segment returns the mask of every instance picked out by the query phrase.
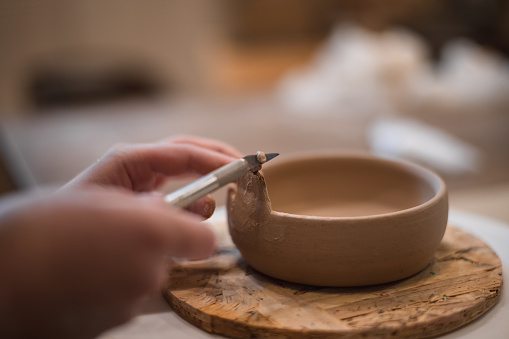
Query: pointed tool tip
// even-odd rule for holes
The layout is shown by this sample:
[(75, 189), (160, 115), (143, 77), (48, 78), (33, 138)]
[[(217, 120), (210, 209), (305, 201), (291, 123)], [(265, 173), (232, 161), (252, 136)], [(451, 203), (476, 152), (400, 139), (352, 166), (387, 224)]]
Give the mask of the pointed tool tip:
[(265, 154), (266, 160), (267, 162), (272, 159), (278, 156), (280, 154), (278, 153), (267, 153)]

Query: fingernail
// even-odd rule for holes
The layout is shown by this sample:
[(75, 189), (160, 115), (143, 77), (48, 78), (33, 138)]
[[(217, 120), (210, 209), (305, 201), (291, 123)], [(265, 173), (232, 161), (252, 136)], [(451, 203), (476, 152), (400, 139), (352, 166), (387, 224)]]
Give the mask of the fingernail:
[(203, 210), (204, 214), (204, 215), (209, 216), (213, 212), (212, 209), (213, 207), (211, 202), (207, 202), (204, 206)]

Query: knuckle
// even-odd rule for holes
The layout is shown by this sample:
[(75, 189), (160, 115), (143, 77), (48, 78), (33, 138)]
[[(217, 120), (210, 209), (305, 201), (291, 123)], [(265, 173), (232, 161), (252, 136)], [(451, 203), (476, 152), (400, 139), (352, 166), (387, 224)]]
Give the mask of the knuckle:
[(106, 157), (112, 159), (122, 159), (129, 155), (130, 154), (132, 149), (133, 149), (133, 145), (128, 143), (117, 143), (107, 152)]
[(132, 144), (124, 142), (121, 142), (114, 144), (112, 148), (109, 150), (114, 152), (117, 151), (122, 151), (131, 147), (132, 147)]
[(195, 139), (195, 137), (191, 135), (187, 134), (177, 134), (168, 138), (167, 140), (172, 143), (176, 143), (187, 142), (190, 140)]

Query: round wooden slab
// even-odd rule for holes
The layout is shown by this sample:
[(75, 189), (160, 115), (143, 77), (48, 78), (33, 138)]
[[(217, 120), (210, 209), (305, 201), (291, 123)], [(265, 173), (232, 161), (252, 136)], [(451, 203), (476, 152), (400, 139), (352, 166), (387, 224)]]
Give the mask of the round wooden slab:
[(260, 338), (264, 337), (299, 338), (321, 338), (342, 337), (346, 338), (377, 337), (419, 338), (433, 336), (453, 330), (474, 320), (491, 308), (499, 300), (502, 284), (502, 266), (499, 258), (486, 244), (471, 234), (454, 227), (449, 226), (435, 257), (435, 261), (417, 275), (395, 283), (359, 288), (328, 288), (300, 285), (277, 280), (264, 275), (248, 267), (234, 247), (223, 247), (211, 258), (203, 261), (174, 263), (170, 273), (171, 277), (164, 292), (166, 299), (180, 316), (206, 331), (236, 338)]

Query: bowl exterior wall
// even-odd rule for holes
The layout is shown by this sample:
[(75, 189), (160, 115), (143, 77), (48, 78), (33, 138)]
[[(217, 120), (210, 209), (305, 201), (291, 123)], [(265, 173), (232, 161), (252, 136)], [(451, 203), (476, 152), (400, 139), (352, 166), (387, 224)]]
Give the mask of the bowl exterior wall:
[(360, 220), (321, 220), (289, 217), (284, 215), (272, 215), (269, 221), (255, 228), (244, 229), (237, 227), (237, 218), (230, 211), (229, 226), (232, 239), (248, 264), (259, 271), (272, 277), (292, 282), (320, 286), (363, 286), (391, 282), (411, 276), (426, 267), (433, 260), (435, 252), (444, 234), (447, 222), (447, 200), (446, 196), (425, 211), (414, 211), (404, 214)]
[(229, 229), (231, 237), (247, 263), (259, 271), (272, 277), (292, 282), (318, 286), (363, 286), (391, 282), (408, 277), (424, 269), (434, 258), (434, 254), (444, 235), (448, 217), (448, 203), (447, 192), (443, 184), (434, 198), (422, 205), (398, 212), (362, 217), (340, 218), (303, 216), (272, 211), (263, 176), (251, 174), (240, 179), (237, 185), (229, 190), (227, 206)]

